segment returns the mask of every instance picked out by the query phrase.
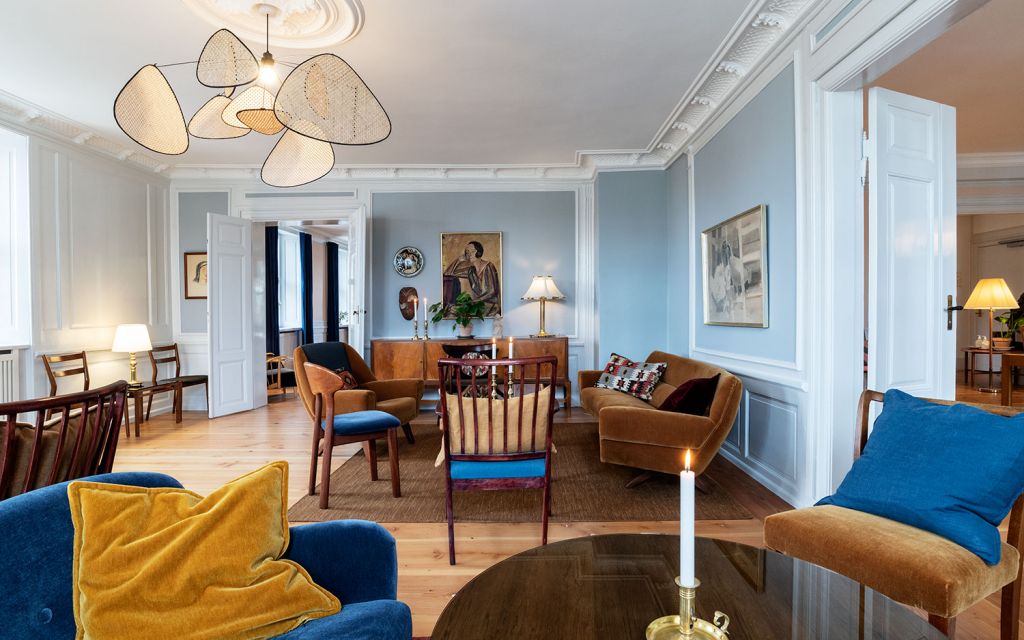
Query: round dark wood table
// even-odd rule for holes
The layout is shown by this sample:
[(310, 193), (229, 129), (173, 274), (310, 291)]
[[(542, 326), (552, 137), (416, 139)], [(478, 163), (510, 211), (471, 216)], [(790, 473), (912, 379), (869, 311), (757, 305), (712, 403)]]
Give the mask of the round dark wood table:
[[(444, 609), (431, 636), (432, 640), (472, 640), (495, 638), (542, 640), (589, 638), (608, 640), (644, 640), (646, 626), (657, 617), (679, 613), (678, 589), (673, 581), (678, 574), (679, 536), (636, 534), (619, 534), (576, 538), (538, 547), (511, 557), (485, 570), (458, 592)], [(910, 609), (831, 571), (781, 554), (731, 542), (697, 538), (695, 548), (697, 576), (703, 582), (697, 592), (696, 607), (698, 616), (710, 621), (717, 609), (729, 615), (728, 637), (734, 640), (900, 639), (937, 640), (947, 638)]]

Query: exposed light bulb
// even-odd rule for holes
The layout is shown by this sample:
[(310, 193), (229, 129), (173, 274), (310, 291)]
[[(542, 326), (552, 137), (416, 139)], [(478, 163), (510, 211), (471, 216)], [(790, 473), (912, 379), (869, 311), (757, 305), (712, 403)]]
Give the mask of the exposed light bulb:
[(275, 69), (275, 65), (273, 57), (268, 51), (263, 54), (259, 67), (259, 81), (265, 88), (273, 86), (279, 82), (279, 78)]

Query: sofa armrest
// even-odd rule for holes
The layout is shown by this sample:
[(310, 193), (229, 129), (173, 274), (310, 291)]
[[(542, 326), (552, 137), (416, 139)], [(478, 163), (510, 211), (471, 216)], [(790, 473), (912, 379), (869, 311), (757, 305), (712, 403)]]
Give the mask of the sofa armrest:
[(358, 520), (340, 520), (295, 526), (290, 528), (290, 544), (283, 557), (301, 565), (316, 583), (332, 592), (344, 604), (384, 599), (395, 600), (397, 595), (397, 556), (394, 538), (387, 530), (375, 523)]
[(377, 395), (372, 391), (361, 389), (338, 390), (334, 395), (335, 409), (335, 414), (338, 415), (360, 411), (373, 410), (376, 408)]
[(408, 378), (404, 379), (379, 380), (367, 382), (361, 385), (360, 388), (374, 392), (379, 400), (388, 400), (398, 398), (408, 397), (415, 398), (418, 404), (423, 397), (424, 383), (423, 379)]
[(696, 455), (695, 472), (700, 473), (710, 462), (717, 449), (700, 456), (701, 449), (712, 443), (718, 424), (708, 417), (639, 407), (609, 406), (601, 410), (600, 418), (602, 438), (607, 433), (612, 439), (680, 449), (692, 449)]
[(594, 387), (604, 370), (580, 370), (578, 373), (578, 389), (581, 390), (585, 388)]

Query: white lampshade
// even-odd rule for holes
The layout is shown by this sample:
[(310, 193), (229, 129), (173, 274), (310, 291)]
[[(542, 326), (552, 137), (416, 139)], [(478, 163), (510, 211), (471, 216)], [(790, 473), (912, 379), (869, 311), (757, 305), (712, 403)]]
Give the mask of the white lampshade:
[(542, 300), (540, 299), (553, 300), (564, 299), (565, 295), (559, 290), (551, 275), (545, 276), (534, 276), (531, 284), (527, 291), (522, 297), (523, 300)]
[(153, 350), (149, 335), (147, 326), (143, 324), (122, 324), (117, 326), (112, 346), (110, 351), (122, 353), (135, 353)]
[(987, 278), (979, 280), (967, 301), (964, 305), (964, 309), (1018, 309), (1018, 304), (1003, 278)]

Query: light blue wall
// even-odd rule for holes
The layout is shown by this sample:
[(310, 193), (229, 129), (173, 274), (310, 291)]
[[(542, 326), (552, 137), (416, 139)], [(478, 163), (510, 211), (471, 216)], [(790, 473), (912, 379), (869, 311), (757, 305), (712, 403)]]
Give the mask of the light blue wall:
[(596, 194), (598, 233), (598, 255), (597, 304), (599, 311), (599, 340), (597, 354), (599, 362), (603, 364), (612, 351), (633, 359), (643, 359), (653, 350), (667, 349), (667, 264), (668, 260), (666, 171), (600, 172), (597, 177)]
[[(188, 252), (205, 252), (207, 248), (207, 213), (229, 214), (229, 194), (225, 192), (179, 192), (178, 217), (179, 248), (181, 254)], [(185, 299), (183, 283), (179, 283), (179, 294), (181, 306), (181, 331), (185, 333), (205, 333), (207, 329), (207, 299)], [(183, 254), (176, 257), (183, 264)]]
[[(694, 159), (695, 231), (696, 237), (695, 346), (772, 360), (793, 361), (796, 349), (796, 235), (795, 116), (793, 67), (789, 66), (781, 73), (707, 144), (699, 150)], [(759, 329), (704, 325), (700, 235), (701, 231), (759, 204), (767, 204), (769, 328)]]
[[(546, 323), (548, 332), (563, 335), (574, 331), (576, 245), (574, 192), (556, 191), (552, 192), (521, 192), (377, 193), (373, 195), (371, 218), (372, 264), (371, 337), (404, 337), (412, 335), (412, 323), (403, 319), (398, 308), (398, 293), (403, 286), (411, 286), (433, 303), (439, 300), (441, 289), (440, 236), (441, 232), (501, 231), (503, 235), (503, 288), (504, 334), (521, 336), (536, 332), (539, 324), (539, 303), (519, 300), (530, 284), (533, 275), (542, 274), (552, 275), (558, 287), (568, 297), (565, 301), (547, 303)], [(392, 261), (395, 252), (406, 244), (417, 248), (424, 254), (425, 264), (421, 274), (405, 279), (393, 270)], [(451, 322), (445, 322), (431, 328), (432, 337), (453, 336)], [(476, 335), (491, 336), (491, 322), (487, 320), (475, 329)]]
[(666, 171), (667, 195), (667, 238), (668, 242), (667, 269), (667, 351), (674, 354), (687, 356), (689, 352), (689, 329), (690, 325), (689, 312), (689, 191), (687, 158), (683, 155)]

